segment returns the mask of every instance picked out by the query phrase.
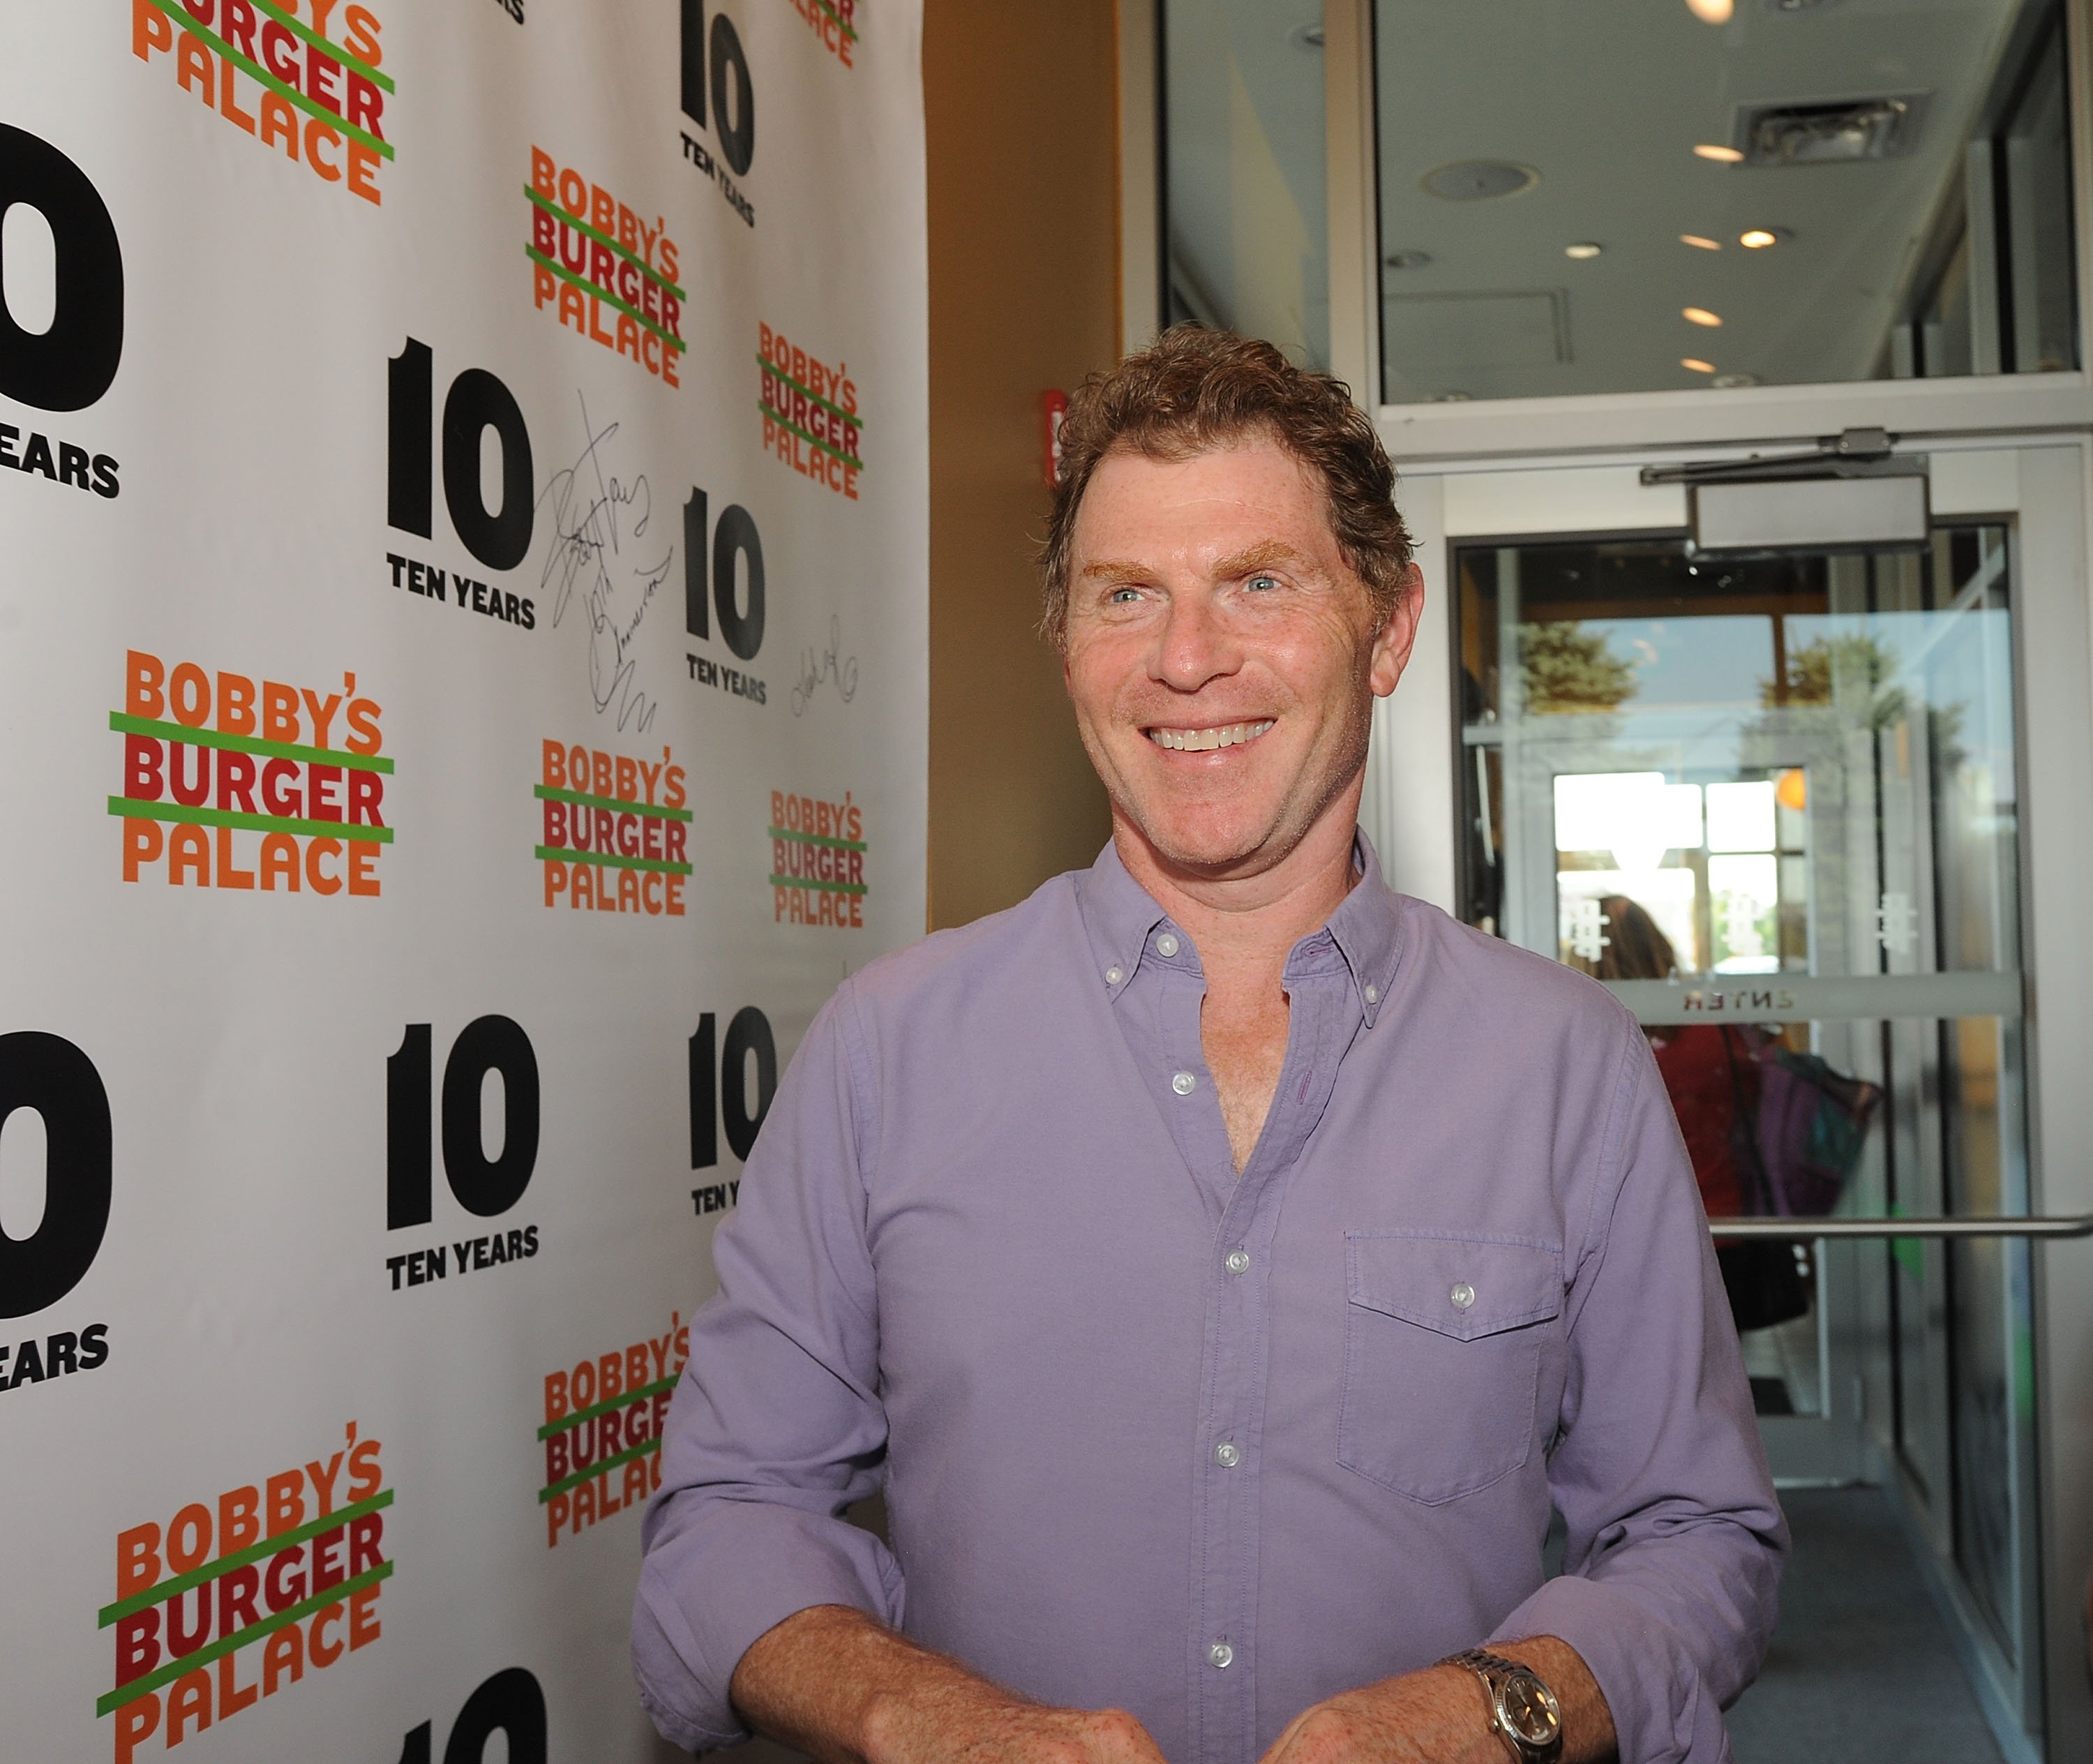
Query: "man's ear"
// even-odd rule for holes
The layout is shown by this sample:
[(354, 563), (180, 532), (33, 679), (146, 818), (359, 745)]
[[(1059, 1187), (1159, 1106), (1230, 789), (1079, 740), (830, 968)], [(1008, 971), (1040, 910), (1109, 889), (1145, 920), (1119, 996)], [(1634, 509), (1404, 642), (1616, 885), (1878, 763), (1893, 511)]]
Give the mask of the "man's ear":
[(1426, 596), (1421, 568), (1414, 561), (1406, 566), (1392, 608), (1374, 636), (1369, 672), (1371, 687), (1376, 696), (1386, 696), (1393, 693), (1410, 658)]

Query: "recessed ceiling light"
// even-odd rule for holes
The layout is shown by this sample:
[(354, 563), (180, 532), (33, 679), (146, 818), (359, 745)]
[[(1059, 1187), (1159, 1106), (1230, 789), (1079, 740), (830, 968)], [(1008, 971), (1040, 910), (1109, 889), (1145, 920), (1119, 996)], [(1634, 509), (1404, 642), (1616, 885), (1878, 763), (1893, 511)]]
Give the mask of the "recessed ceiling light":
[(1731, 389), (1753, 386), (1760, 384), (1757, 375), (1747, 372), (1727, 372), (1716, 375), (1712, 383), (1717, 388)]
[(1732, 146), (1714, 144), (1703, 143), (1694, 145), (1692, 150), (1697, 156), (1707, 160), (1726, 164), (1740, 163), (1745, 156), (1741, 150)]
[(1686, 0), (1688, 8), (1696, 18), (1706, 24), (1718, 25), (1729, 22), (1734, 14), (1734, 0)]
[(1419, 180), (1428, 193), (1445, 200), (1459, 202), (1487, 201), (1514, 196), (1533, 188), (1540, 180), (1540, 174), (1534, 167), (1514, 162), (1479, 159), (1454, 163), (1433, 169)]
[(1565, 246), (1565, 254), (1570, 258), (1580, 261), (1595, 258), (1602, 254), (1602, 245), (1594, 242), (1577, 242)]
[(1682, 316), (1692, 323), (1705, 327), (1719, 327), (1723, 323), (1722, 318), (1709, 310), (1695, 306), (1688, 306), (1682, 309)]
[(1401, 270), (1417, 269), (1428, 266), (1432, 260), (1428, 254), (1419, 250), (1404, 249), (1388, 254), (1384, 259), (1384, 265), (1390, 269)]
[(1762, 249), (1777, 245), (1787, 236), (1783, 230), (1762, 228), (1747, 230), (1740, 235), (1739, 243), (1747, 249)]
[(1719, 241), (1709, 237), (1689, 233), (1679, 236), (1680, 241), (1690, 246), (1709, 251), (1716, 251), (1722, 249)]
[(1714, 364), (1696, 358), (1685, 358), (1681, 359), (1679, 365), (1683, 367), (1696, 373), (1713, 375), (1717, 371)]

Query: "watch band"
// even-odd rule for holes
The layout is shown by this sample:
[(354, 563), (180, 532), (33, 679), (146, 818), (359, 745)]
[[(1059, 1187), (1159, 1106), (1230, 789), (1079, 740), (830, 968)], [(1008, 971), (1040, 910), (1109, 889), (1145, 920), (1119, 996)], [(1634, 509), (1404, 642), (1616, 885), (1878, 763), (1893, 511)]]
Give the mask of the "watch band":
[[(1534, 1670), (1521, 1662), (1482, 1649), (1471, 1649), (1449, 1657), (1437, 1663), (1462, 1667), (1474, 1673), (1484, 1691), (1491, 1731), (1502, 1739), (1513, 1764), (1558, 1764), (1562, 1751), (1558, 1702), (1551, 1689)], [(1529, 1740), (1508, 1725), (1503, 1714), (1503, 1692), (1507, 1684), (1523, 1679), (1540, 1692), (1548, 1707), (1556, 1714), (1557, 1727), (1554, 1737), (1543, 1744)]]

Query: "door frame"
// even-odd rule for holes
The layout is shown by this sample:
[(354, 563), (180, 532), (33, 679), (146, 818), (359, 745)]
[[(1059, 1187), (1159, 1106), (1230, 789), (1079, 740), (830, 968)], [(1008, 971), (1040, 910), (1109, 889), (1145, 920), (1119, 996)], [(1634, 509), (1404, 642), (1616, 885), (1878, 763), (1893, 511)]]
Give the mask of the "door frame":
[[(2045, 1213), (2093, 1211), (2093, 920), (2083, 908), (2086, 878), (2093, 878), (2093, 621), (2086, 560), (2093, 554), (2093, 445), (2085, 438), (2023, 433), (1909, 449), (1930, 455), (1933, 510), (1939, 518), (2004, 517), (2013, 522), (2015, 662), (2020, 721), (2022, 966), (2026, 976), (2027, 1138), (2031, 1210)], [(1640, 466), (1675, 462), (1671, 449), (1571, 463), (1546, 457), (1407, 470), (1397, 490), (1426, 579), (1426, 601), (1410, 665), (1394, 696), (1377, 704), (1360, 815), (1394, 887), (1454, 911), (1460, 761), (1450, 564), (1454, 544), (1685, 529), (1683, 490), (1640, 483)], [(2081, 1611), (2093, 1549), (2093, 1242), (2046, 1242), (2030, 1251), (2034, 1460), (2022, 1475), (2023, 1500), (2039, 1528), (2022, 1603), (2043, 1650), (2013, 1674), (1957, 1610), (1956, 1621), (1994, 1723), (2022, 1735), (2012, 1753), (2029, 1756), (2028, 1730), (2045, 1734), (2051, 1759), (2093, 1756), (2093, 1698)], [(1944, 1574), (1935, 1589), (1952, 1607), (1959, 1597)]]

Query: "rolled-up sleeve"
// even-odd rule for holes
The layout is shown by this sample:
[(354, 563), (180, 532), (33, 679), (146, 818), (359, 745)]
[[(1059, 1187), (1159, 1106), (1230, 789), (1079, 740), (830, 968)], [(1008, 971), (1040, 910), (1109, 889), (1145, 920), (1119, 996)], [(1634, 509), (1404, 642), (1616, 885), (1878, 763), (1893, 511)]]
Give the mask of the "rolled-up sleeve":
[(1569, 1372), (1549, 1477), (1554, 1499), (1568, 1526), (1564, 1574), (1545, 1583), (1497, 1626), (1493, 1640), (1554, 1634), (1576, 1649), (1596, 1677), (1614, 1715), (1622, 1764), (1719, 1764), (1731, 1757), (1720, 1714), (1752, 1682), (1772, 1632), (1788, 1534), (1768, 1473), (1742, 1360), (1696, 1190), (1668, 1099), (1640, 1034), (1629, 1028), (1604, 1168), (1614, 1172), (1594, 1190), (1594, 1219), (1570, 1295)]
[(813, 1605), (842, 1604), (898, 1625), (904, 1597), (900, 1568), (880, 1541), (840, 1515), (879, 1485), (887, 1432), (878, 1386), (878, 1337), (873, 1276), (866, 1243), (863, 1151), (877, 1142), (876, 1086), (863, 1081), (864, 1041), (853, 1034), (855, 999), (847, 983), (817, 1017), (778, 1090), (744, 1172), (736, 1211), (713, 1240), (718, 1291), (691, 1320), (688, 1359), (664, 1429), (661, 1485), (644, 1518), (644, 1559), (632, 1622), (632, 1660), (642, 1701), (665, 1737), (692, 1751), (730, 1744), (749, 1736), (728, 1697), (730, 1678), (748, 1645), (779, 1621)]

